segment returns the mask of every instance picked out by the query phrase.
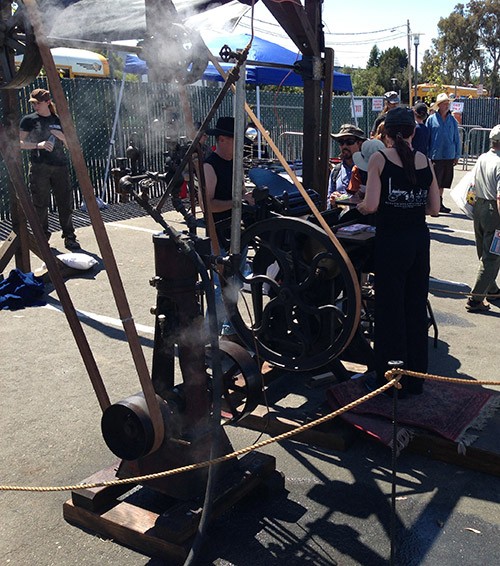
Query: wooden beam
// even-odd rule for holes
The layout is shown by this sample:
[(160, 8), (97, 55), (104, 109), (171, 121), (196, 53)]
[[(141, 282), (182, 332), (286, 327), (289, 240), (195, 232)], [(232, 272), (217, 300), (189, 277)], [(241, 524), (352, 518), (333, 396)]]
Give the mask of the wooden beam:
[[(298, 48), (304, 55), (310, 55), (319, 57), (321, 54), (317, 39), (317, 32), (310, 20), (307, 12), (301, 4), (299, 0), (281, 0), (279, 3), (274, 0), (262, 0), (265, 5), (281, 26)], [(313, 0), (318, 5), (319, 11), (322, 0)]]

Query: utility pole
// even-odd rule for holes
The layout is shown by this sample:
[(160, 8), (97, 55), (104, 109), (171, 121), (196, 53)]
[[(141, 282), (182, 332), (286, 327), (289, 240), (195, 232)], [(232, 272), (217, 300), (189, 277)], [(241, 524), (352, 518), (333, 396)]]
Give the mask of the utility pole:
[(410, 38), (411, 34), (410, 26), (410, 22), (411, 21), (407, 20), (407, 39), (408, 61), (408, 102), (411, 107), (412, 78), (411, 67), (410, 60), (411, 62), (411, 42)]

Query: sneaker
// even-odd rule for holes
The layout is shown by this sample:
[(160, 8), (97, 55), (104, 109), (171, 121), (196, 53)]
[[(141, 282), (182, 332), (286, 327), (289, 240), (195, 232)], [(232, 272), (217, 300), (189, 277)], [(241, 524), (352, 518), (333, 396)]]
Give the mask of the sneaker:
[(478, 301), (470, 299), (469, 298), (465, 306), (465, 307), (468, 312), (485, 312), (489, 310), (490, 306), (482, 301)]
[(486, 300), (490, 303), (500, 303), (500, 288), (499, 290), (486, 294)]
[(77, 250), (81, 249), (81, 248), (80, 244), (76, 238), (76, 236), (71, 236), (73, 237), (65, 237), (64, 240), (64, 244), (67, 249), (72, 250)]
[(439, 213), (445, 213), (447, 214), (451, 212), (451, 208), (447, 207), (442, 203), (440, 207)]

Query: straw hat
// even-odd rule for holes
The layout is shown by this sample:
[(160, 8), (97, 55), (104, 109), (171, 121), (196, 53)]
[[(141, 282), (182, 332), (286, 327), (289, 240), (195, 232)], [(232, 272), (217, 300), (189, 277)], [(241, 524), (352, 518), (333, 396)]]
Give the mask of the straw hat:
[(437, 97), (435, 102), (431, 107), (432, 110), (437, 111), (439, 107), (440, 104), (444, 102), (450, 102), (450, 99), (446, 93), (440, 93)]

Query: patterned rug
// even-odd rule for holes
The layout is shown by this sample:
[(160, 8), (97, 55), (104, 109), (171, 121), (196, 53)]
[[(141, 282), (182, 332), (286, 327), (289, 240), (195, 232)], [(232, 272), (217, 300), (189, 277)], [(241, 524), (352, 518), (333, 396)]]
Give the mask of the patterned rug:
[[(398, 412), (397, 419), (398, 425), (397, 446), (398, 450), (404, 448), (419, 430), (429, 431), (457, 443), (460, 452), (473, 443), (488, 420), (500, 406), (500, 393), (475, 385), (453, 384), (427, 380), (422, 395), (411, 395), (403, 399), (398, 399)], [(382, 394), (360, 405), (341, 416), (344, 420), (388, 446), (392, 446), (393, 433), (392, 424), (392, 415), (393, 399)], [(325, 392), (330, 406), (334, 411), (367, 394), (368, 390), (364, 383), (364, 376), (334, 385)]]

